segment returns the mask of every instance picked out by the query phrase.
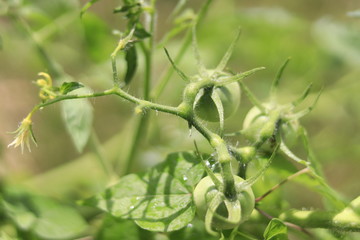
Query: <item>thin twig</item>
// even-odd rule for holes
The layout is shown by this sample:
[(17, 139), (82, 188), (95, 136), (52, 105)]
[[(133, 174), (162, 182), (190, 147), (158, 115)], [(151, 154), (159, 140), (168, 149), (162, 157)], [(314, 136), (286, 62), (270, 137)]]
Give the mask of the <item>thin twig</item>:
[[(302, 232), (306, 234), (311, 237), (312, 237), (312, 234), (304, 228), (301, 227), (301, 226), (288, 222), (284, 221), (283, 223), (287, 226), (294, 229)], [(271, 220), (275, 218), (276, 217), (274, 217), (262, 210), (257, 207), (254, 208), (262, 215)]]
[(264, 194), (256, 199), (255, 201), (258, 202), (262, 200), (271, 193), (282, 185), (286, 183), (288, 181), (300, 175), (305, 173), (310, 172), (309, 168), (305, 168), (297, 172), (292, 175), (289, 176), (285, 179), (279, 183), (274, 186)]

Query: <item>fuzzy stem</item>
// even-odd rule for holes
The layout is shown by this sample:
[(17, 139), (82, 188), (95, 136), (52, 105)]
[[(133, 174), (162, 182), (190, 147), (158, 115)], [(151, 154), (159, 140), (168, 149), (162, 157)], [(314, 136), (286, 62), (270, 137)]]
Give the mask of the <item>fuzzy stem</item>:
[[(150, 93), (152, 77), (152, 72), (154, 44), (154, 39), (156, 20), (156, 13), (155, 8), (156, 0), (151, 0), (151, 11), (148, 16), (148, 25), (149, 31), (151, 35), (148, 40), (148, 45), (146, 46), (144, 42), (140, 42), (141, 49), (143, 50), (145, 61), (145, 69), (143, 89), (143, 96), (144, 100), (150, 100)], [(135, 130), (129, 150), (125, 159), (125, 170), (124, 174), (130, 173), (133, 165), (137, 150), (142, 138), (145, 134), (147, 129), (147, 123), (149, 118), (149, 114), (144, 114), (139, 117), (135, 126)]]
[(299, 210), (291, 210), (287, 212), (280, 215), (280, 219), (290, 222), (305, 228), (320, 228), (335, 229), (345, 231), (360, 232), (360, 219), (359, 215), (354, 212), (349, 206), (339, 213), (336, 213), (328, 211), (316, 210), (303, 211)]
[(189, 119), (190, 123), (207, 139), (210, 144), (215, 150), (218, 156), (218, 160), (221, 166), (222, 171), (221, 172), (224, 184), (224, 188), (223, 191), (225, 196), (230, 199), (234, 199), (236, 197), (236, 193), (234, 179), (231, 166), (232, 155), (228, 151), (226, 143), (220, 136), (214, 133), (207, 128), (196, 118), (191, 118), (193, 119)]
[(255, 201), (258, 202), (262, 200), (271, 193), (290, 180), (302, 174), (310, 172), (310, 169), (306, 168), (303, 169), (289, 176), (285, 179), (279, 183), (277, 184), (265, 193), (256, 199)]
[(61, 101), (73, 99), (91, 98), (112, 95), (116, 95), (121, 97), (127, 100), (140, 106), (145, 109), (150, 109), (159, 111), (179, 116), (183, 118), (186, 118), (185, 114), (180, 111), (177, 107), (173, 107), (159, 104), (148, 101), (143, 100), (133, 96), (127, 93), (121, 89), (116, 87), (114, 87), (114, 88), (100, 92), (88, 94), (78, 95), (68, 95), (60, 96), (56, 98), (43, 103), (41, 103), (35, 106), (31, 112), (32, 113), (33, 113), (41, 108), (48, 106)]
[[(290, 227), (299, 231), (301, 231), (310, 236), (312, 236), (310, 232), (309, 232), (301, 226), (298, 225), (290, 222), (284, 221), (284, 224), (289, 227)], [(257, 207), (254, 208), (262, 215), (271, 220), (271, 219), (275, 218), (264, 211), (260, 209)]]

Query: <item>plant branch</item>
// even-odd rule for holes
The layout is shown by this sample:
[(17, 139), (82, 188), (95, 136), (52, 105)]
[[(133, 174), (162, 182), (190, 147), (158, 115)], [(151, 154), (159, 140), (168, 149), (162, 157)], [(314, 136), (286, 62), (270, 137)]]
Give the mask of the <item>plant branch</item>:
[(221, 166), (222, 172), (221, 172), (224, 184), (224, 188), (223, 190), (226, 197), (231, 199), (236, 197), (235, 184), (231, 166), (232, 155), (229, 152), (225, 141), (218, 135), (214, 133), (203, 125), (197, 118), (190, 118), (188, 120), (192, 126), (193, 126), (207, 139), (210, 144), (215, 150), (217, 154), (218, 160)]
[[(309, 236), (312, 236), (312, 234), (302, 227), (293, 223), (285, 221), (284, 220), (284, 224), (287, 226), (297, 230), (303, 232)], [(271, 220), (271, 219), (275, 218), (264, 211), (260, 209), (257, 207), (254, 208), (262, 215)]]
[[(154, 40), (156, 20), (156, 10), (155, 6), (156, 4), (156, 0), (151, 0), (151, 10), (148, 14), (148, 30), (151, 34), (148, 40), (148, 45), (146, 46), (143, 41), (139, 43), (144, 54), (145, 62), (145, 67), (143, 91), (143, 96), (144, 100), (150, 100), (150, 93), (152, 78), (153, 53), (154, 51)], [(129, 150), (125, 159), (125, 174), (130, 173), (136, 155), (136, 151), (139, 144), (142, 138), (146, 132), (147, 126), (147, 122), (150, 115), (144, 114), (139, 117), (135, 126), (135, 130)]]
[(291, 210), (280, 215), (280, 219), (291, 222), (302, 227), (307, 228), (318, 228), (335, 229), (345, 231), (360, 232), (360, 219), (359, 215), (354, 212), (351, 208), (348, 207), (339, 213), (329, 212), (331, 211), (313, 210), (306, 211), (298, 210)]
[(281, 182), (277, 184), (261, 196), (255, 199), (255, 202), (258, 202), (262, 200), (267, 196), (284, 184), (290, 180), (302, 174), (310, 172), (310, 169), (306, 168), (303, 169), (289, 176), (285, 179), (281, 181)]

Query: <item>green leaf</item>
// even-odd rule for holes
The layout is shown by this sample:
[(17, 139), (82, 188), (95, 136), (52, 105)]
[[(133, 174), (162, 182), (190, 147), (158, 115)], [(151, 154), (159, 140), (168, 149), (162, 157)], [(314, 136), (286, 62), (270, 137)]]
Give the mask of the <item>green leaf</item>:
[(95, 239), (98, 240), (117, 240), (121, 239), (132, 240), (147, 239), (151, 239), (151, 234), (153, 233), (146, 231), (146, 232), (148, 236), (143, 236), (140, 234), (145, 234), (140, 229), (133, 221), (116, 218), (111, 216), (112, 215), (107, 215), (103, 222), (99, 232), (96, 235)]
[(11, 218), (16, 224), (19, 228), (25, 230), (29, 230), (31, 227), (36, 221), (36, 215), (30, 211), (27, 207), (21, 204), (15, 205), (13, 205), (3, 200), (2, 205), (6, 212), (7, 216)]
[[(193, 190), (199, 181), (203, 178), (205, 171), (200, 162), (201, 161), (194, 152), (176, 152), (168, 155), (163, 163), (158, 164), (155, 168), (160, 172), (165, 172), (169, 174), (175, 178), (179, 180), (191, 191)], [(206, 155), (203, 155), (203, 159), (206, 159), (210, 156)]]
[(288, 239), (287, 234), (287, 228), (286, 226), (280, 219), (274, 218), (269, 223), (263, 235), (265, 240), (286, 240)]
[(85, 12), (94, 4), (100, 0), (91, 0), (89, 1), (85, 4), (81, 10), (80, 15), (81, 18)]
[(21, 229), (27, 231), (31, 231), (40, 238), (51, 239), (73, 239), (83, 233), (87, 227), (86, 223), (76, 210), (68, 206), (63, 205), (51, 199), (39, 196), (32, 195), (17, 191), (16, 192), (12, 191), (7, 193), (4, 197), (2, 204), (8, 217)]
[(84, 87), (85, 86), (78, 82), (63, 82), (65, 83), (61, 83), (63, 84), (61, 85), (59, 90), (62, 95), (65, 95), (70, 92), (76, 89)]
[(16, 240), (19, 238), (14, 238), (9, 236), (9, 235), (4, 232), (0, 232), (0, 240)]
[(195, 208), (192, 203), (192, 198), (191, 194), (187, 189), (180, 181), (173, 178), (169, 175), (165, 173), (159, 175), (154, 172), (149, 174), (130, 174), (120, 179), (119, 183), (109, 188), (102, 194), (85, 202), (88, 205), (96, 206), (102, 210), (108, 212), (114, 216), (126, 219), (133, 219), (141, 227), (153, 231), (159, 231), (166, 232), (179, 229), (187, 225), (193, 218), (195, 214)]
[[(65, 122), (66, 127), (75, 145), (76, 149), (80, 152), (82, 152), (85, 146), (88, 141), (92, 129), (93, 111), (92, 107), (90, 103), (87, 99), (72, 99), (74, 100), (63, 101), (61, 107), (62, 105), (62, 115)], [(79, 94), (79, 89), (75, 91)]]
[(84, 201), (83, 204), (91, 206), (95, 206), (102, 210), (107, 212), (116, 217), (134, 220), (142, 228), (152, 231), (168, 232), (180, 229), (186, 226), (195, 217), (195, 206), (194, 206), (191, 193), (193, 188), (202, 177), (204, 172), (200, 163), (195, 154), (186, 152), (170, 154), (164, 162), (153, 168), (145, 173), (133, 174), (128, 175), (120, 179), (118, 183), (109, 188), (103, 193), (94, 197)]
[(125, 58), (127, 65), (127, 69), (124, 81), (125, 81), (126, 84), (129, 84), (131, 81), (136, 71), (137, 65), (137, 54), (135, 45), (134, 45), (127, 49), (125, 54)]
[(135, 29), (134, 35), (138, 38), (140, 39), (144, 39), (147, 38), (151, 36), (151, 33), (147, 32), (144, 27), (141, 24), (137, 24), (136, 28)]

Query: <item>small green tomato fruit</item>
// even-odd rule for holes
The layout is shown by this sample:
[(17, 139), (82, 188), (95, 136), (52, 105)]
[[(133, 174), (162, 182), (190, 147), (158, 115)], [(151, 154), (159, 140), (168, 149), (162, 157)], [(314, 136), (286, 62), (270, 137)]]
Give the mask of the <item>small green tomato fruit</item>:
[(297, 144), (300, 140), (300, 125), (298, 120), (294, 120), (285, 123), (281, 125), (281, 131), (283, 135), (285, 144), (289, 147), (291, 147)]
[(259, 141), (261, 138), (261, 130), (262, 130), (264, 125), (269, 121), (269, 118), (267, 116), (261, 115), (254, 119), (253, 122), (250, 123), (248, 127), (242, 129), (242, 135), (248, 140), (253, 143)]
[[(246, 116), (243, 123), (243, 128), (242, 132), (243, 136), (251, 142), (255, 142), (261, 139), (261, 130), (266, 124), (269, 120), (269, 116), (263, 115), (257, 107), (252, 107), (249, 111)], [(299, 124), (298, 120), (289, 120), (291, 121), (282, 122), (280, 126), (282, 136), (285, 143), (288, 147), (294, 146), (299, 140), (300, 133), (299, 132)], [(268, 110), (272, 107), (270, 103), (265, 103), (264, 105)], [(282, 114), (286, 115), (286, 111)]]
[[(234, 201), (239, 200), (241, 209), (241, 216), (239, 222), (234, 223), (226, 221), (222, 218), (228, 218), (229, 214), (228, 211), (224, 203), (220, 204), (217, 209), (212, 220), (212, 226), (217, 229), (231, 229), (237, 226), (241, 223), (247, 220), (250, 216), (255, 206), (255, 198), (251, 186), (244, 189), (240, 188), (239, 184), (245, 180), (240, 177), (235, 175), (234, 174), (234, 178), (236, 186), (237, 195)], [(195, 204), (197, 208), (196, 212), (199, 217), (204, 220), (210, 203), (211, 201), (218, 192), (211, 178), (207, 176), (200, 181), (196, 187), (193, 194)], [(214, 174), (221, 182), (222, 178), (220, 174)]]
[[(237, 82), (233, 82), (213, 89), (218, 95), (221, 101), (223, 107), (224, 115), (224, 119), (225, 119), (232, 115), (237, 109), (240, 103), (240, 99), (241, 93), (239, 84)], [(215, 104), (211, 97), (212, 91), (204, 88), (204, 94), (200, 98), (195, 107), (195, 112), (197, 116), (204, 120), (211, 122), (219, 122), (220, 118), (219, 117), (219, 113)]]

